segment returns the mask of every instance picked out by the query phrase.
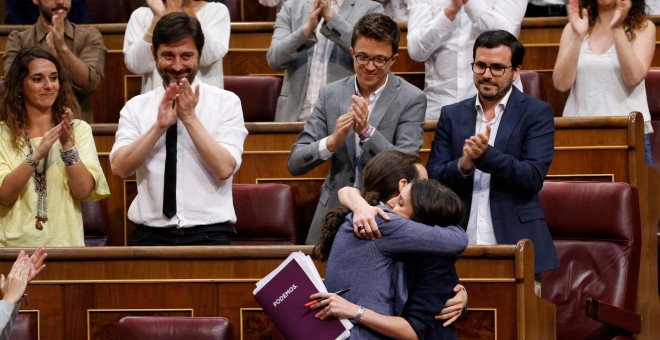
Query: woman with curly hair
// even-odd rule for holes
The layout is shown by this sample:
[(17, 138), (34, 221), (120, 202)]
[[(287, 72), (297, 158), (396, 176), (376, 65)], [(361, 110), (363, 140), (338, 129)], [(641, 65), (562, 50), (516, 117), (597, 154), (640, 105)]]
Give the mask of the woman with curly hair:
[(578, 6), (578, 0), (570, 0), (567, 7), (569, 23), (564, 28), (560, 42), (559, 51), (553, 73), (553, 80), (555, 88), (560, 91), (571, 91), (562, 116), (626, 116), (633, 111), (641, 112), (644, 119), (646, 162), (652, 166), (649, 134), (653, 133), (644, 80), (649, 70), (655, 52), (656, 29), (653, 23), (646, 18), (646, 8), (644, 0), (582, 0)]
[(83, 246), (83, 230), (80, 200), (98, 200), (109, 195), (108, 186), (99, 162), (90, 126), (86, 122), (74, 118), (74, 113), (78, 114), (79, 110), (70, 82), (63, 76), (61, 66), (56, 58), (44, 50), (29, 46), (18, 53), (5, 78), (5, 88), (0, 99), (0, 245), (5, 247), (68, 246)]

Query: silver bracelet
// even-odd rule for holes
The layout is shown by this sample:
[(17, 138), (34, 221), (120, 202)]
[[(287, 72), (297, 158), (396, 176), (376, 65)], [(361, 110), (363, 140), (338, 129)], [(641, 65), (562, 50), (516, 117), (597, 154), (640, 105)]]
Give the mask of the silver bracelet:
[(25, 162), (31, 167), (35, 169), (37, 168), (38, 162), (37, 162), (33, 159), (31, 154), (26, 157)]
[(362, 318), (365, 312), (365, 309), (361, 306), (357, 306), (359, 307), (357, 315), (352, 319), (350, 319), (350, 322), (355, 325), (359, 324), (361, 322), (361, 318)]
[(80, 160), (79, 153), (75, 145), (73, 145), (72, 148), (66, 151), (60, 150), (60, 154), (62, 160), (66, 166), (72, 166), (76, 164), (81, 161)]

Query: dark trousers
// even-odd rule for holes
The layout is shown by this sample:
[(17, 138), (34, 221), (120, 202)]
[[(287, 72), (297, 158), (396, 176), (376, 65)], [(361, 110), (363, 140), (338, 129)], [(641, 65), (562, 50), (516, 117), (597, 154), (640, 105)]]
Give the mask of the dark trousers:
[(167, 227), (151, 227), (142, 225), (138, 225), (133, 233), (130, 245), (135, 246), (167, 246), (206, 245), (231, 245), (230, 237), (235, 234), (234, 227), (226, 223), (217, 223), (219, 224), (204, 225), (185, 228)]
[(527, 7), (526, 14), (525, 12), (525, 17), (563, 17), (567, 16), (566, 5), (559, 5), (537, 6), (530, 3)]

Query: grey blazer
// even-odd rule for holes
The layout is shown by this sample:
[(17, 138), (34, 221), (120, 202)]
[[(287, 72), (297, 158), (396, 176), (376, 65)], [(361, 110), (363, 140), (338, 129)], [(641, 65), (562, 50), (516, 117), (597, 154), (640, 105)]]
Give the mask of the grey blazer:
[[(322, 228), (322, 220), (328, 210), (339, 206), (337, 191), (344, 186), (361, 186), (361, 182), (356, 184), (355, 171), (356, 166), (361, 170), (372, 157), (384, 150), (394, 149), (417, 154), (423, 142), (423, 128), (426, 105), (426, 97), (422, 91), (394, 74), (390, 73), (384, 89), (369, 116), (368, 121), (376, 130), (372, 137), (365, 143), (361, 144), (362, 152), (360, 158), (356, 160), (356, 138), (354, 130), (349, 133), (344, 144), (337, 148), (330, 159), (330, 169), (322, 187), (320, 198), (306, 241), (307, 244), (314, 244), (318, 241)], [(346, 113), (353, 102), (351, 97), (355, 92), (355, 76), (350, 76), (322, 87), (315, 107), (303, 130), (292, 147), (288, 162), (288, 169), (293, 176), (303, 175), (324, 162), (319, 156), (319, 142), (334, 132), (337, 118)]]
[[(302, 28), (309, 18), (312, 4), (314, 0), (287, 0), (277, 15), (270, 47), (267, 52), (267, 60), (270, 67), (277, 71), (285, 71), (283, 85), (278, 101), (275, 121), (297, 121), (303, 101), (306, 96), (312, 56), (317, 39), (315, 35), (310, 39), (306, 39)], [(375, 12), (382, 13), (383, 9), (382, 5), (373, 1), (359, 0), (344, 0), (343, 4), (329, 22), (324, 22), (321, 29), (321, 33), (335, 43), (331, 52), (327, 69), (327, 84), (354, 74), (353, 62), (350, 51), (352, 33), (355, 23), (364, 15)]]

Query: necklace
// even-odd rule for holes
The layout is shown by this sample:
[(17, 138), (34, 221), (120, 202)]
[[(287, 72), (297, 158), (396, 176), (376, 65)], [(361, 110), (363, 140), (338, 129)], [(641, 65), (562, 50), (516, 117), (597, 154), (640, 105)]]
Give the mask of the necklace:
[[(39, 230), (43, 230), (43, 223), (48, 222), (47, 213), (47, 193), (46, 174), (48, 163), (48, 154), (46, 154), (41, 170), (38, 163), (34, 170), (35, 190), (38, 195), (35, 228)], [(29, 137), (27, 131), (24, 131), (24, 136), (26, 140), (30, 156), (33, 152), (33, 148)]]

